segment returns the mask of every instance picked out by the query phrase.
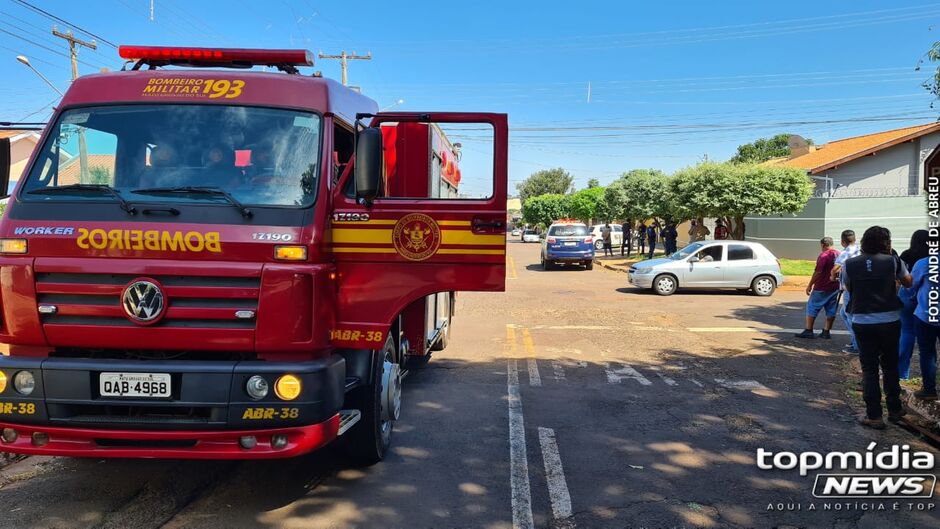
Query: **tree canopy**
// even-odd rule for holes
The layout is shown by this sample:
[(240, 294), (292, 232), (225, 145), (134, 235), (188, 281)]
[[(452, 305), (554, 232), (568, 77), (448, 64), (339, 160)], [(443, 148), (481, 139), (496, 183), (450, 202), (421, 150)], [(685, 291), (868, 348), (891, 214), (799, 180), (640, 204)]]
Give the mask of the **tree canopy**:
[(672, 201), (668, 191), (668, 184), (669, 178), (661, 171), (653, 169), (634, 169), (624, 174), (608, 186), (605, 191), (605, 196), (609, 209), (608, 213), (611, 218), (630, 219), (664, 218), (671, 216), (673, 210)]
[(612, 220), (611, 209), (608, 205), (604, 187), (595, 186), (580, 190), (572, 195), (570, 201), (570, 213), (573, 217), (586, 222), (593, 220), (606, 221)]
[(587, 183), (587, 188), (595, 188), (600, 187), (599, 179), (595, 178), (590, 178)]
[(734, 239), (743, 239), (745, 234), (744, 217), (751, 215), (769, 215), (800, 212), (811, 196), (814, 187), (804, 170), (789, 167), (706, 162), (678, 171), (669, 182), (669, 193), (673, 198), (679, 216), (685, 218), (717, 217), (725, 221)]
[(523, 203), (523, 219), (527, 224), (534, 225), (548, 226), (557, 219), (568, 217), (571, 215), (571, 196), (560, 194), (544, 194), (531, 197)]
[(570, 193), (573, 189), (573, 176), (562, 168), (552, 168), (554, 169), (541, 170), (532, 174), (525, 180), (516, 185), (520, 197), (523, 203), (532, 197), (550, 194), (557, 194), (564, 195)]
[[(787, 142), (791, 134), (784, 133), (768, 138), (761, 138), (752, 142), (738, 146), (736, 154), (731, 158), (730, 162), (741, 163), (760, 163), (774, 158), (790, 156), (791, 150)], [(812, 140), (807, 139), (808, 144), (812, 144)]]

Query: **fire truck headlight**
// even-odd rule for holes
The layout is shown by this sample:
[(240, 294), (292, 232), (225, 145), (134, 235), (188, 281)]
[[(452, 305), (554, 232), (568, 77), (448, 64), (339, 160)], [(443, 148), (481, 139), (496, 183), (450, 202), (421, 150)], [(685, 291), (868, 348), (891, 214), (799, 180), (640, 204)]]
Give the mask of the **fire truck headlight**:
[(275, 393), (280, 400), (290, 401), (294, 400), (300, 395), (302, 387), (301, 380), (296, 376), (289, 373), (278, 378), (275, 384)]
[(18, 239), (4, 238), (0, 240), (0, 254), (20, 254), (18, 255), (26, 254), (28, 245), (26, 239)]
[(249, 378), (246, 384), (246, 392), (253, 400), (260, 400), (267, 396), (269, 391), (269, 386), (267, 381), (263, 377), (256, 375)]
[(4, 392), (7, 386), (8, 381), (6, 373), (2, 371), (0, 371), (0, 393)]
[(16, 391), (22, 395), (27, 396), (33, 392), (35, 388), (35, 379), (32, 373), (28, 371), (19, 371), (14, 376), (13, 384)]
[(305, 261), (307, 258), (307, 249), (305, 246), (285, 245), (275, 246), (275, 260), (298, 261)]

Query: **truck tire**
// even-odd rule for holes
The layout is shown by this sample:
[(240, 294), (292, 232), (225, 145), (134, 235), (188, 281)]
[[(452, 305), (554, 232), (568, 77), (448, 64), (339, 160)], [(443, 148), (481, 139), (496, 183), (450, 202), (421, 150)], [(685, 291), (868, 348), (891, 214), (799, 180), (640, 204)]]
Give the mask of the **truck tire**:
[(450, 329), (452, 321), (452, 317), (449, 317), (446, 324), (444, 329), (440, 336), (438, 341), (431, 346), (430, 350), (434, 352), (442, 351), (448, 346), (449, 342), (450, 333)]
[[(352, 463), (357, 466), (370, 466), (382, 460), (390, 447), (394, 420), (383, 419), (383, 399), (385, 395), (383, 384), (386, 365), (390, 364), (396, 371), (399, 365), (393, 336), (389, 335), (382, 350), (376, 351), (373, 360), (372, 382), (350, 391), (346, 398), (346, 408), (359, 409), (362, 418), (344, 435), (344, 448)], [(392, 383), (400, 384), (400, 377)]]

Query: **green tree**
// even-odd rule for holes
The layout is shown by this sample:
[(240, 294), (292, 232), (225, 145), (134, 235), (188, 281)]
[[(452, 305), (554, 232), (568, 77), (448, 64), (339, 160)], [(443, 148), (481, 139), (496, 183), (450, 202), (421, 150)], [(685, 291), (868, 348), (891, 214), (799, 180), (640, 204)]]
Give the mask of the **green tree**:
[(606, 197), (605, 188), (601, 187), (591, 187), (581, 190), (571, 195), (570, 204), (570, 212), (572, 216), (587, 223), (595, 219), (597, 220), (608, 221), (612, 220), (611, 211)]
[(600, 187), (599, 179), (595, 178), (590, 178), (587, 183), (587, 187), (588, 189)]
[(100, 166), (94, 166), (89, 168), (90, 177), (87, 183), (94, 184), (111, 184), (111, 172), (109, 168)]
[(570, 193), (573, 189), (573, 176), (562, 168), (554, 168), (535, 172), (522, 182), (517, 184), (517, 189), (522, 202), (525, 203), (529, 198), (549, 194), (559, 194), (564, 195)]
[(789, 167), (707, 162), (681, 170), (674, 174), (669, 184), (669, 193), (673, 198), (678, 215), (683, 218), (713, 217), (723, 219), (734, 239), (743, 240), (745, 235), (745, 217), (751, 215), (769, 215), (800, 212), (812, 195), (813, 185), (804, 170)]
[[(738, 146), (736, 154), (731, 158), (730, 162), (741, 163), (760, 163), (774, 158), (785, 157), (789, 156), (791, 152), (788, 141), (791, 134), (778, 134), (770, 138), (761, 138), (753, 142)], [(807, 143), (812, 144), (812, 139), (806, 139)]]
[(571, 198), (569, 195), (556, 194), (545, 194), (532, 197), (523, 203), (523, 219), (527, 224), (536, 225), (547, 226), (558, 219), (570, 216)]
[[(934, 95), (935, 99), (940, 99), (940, 64), (934, 69), (932, 69), (930, 77), (921, 84), (927, 91)], [(916, 69), (918, 72), (925, 61), (936, 63), (940, 62), (940, 41), (936, 41), (933, 45), (922, 57), (918, 62)], [(934, 107), (932, 102), (931, 107)]]
[(672, 199), (668, 192), (670, 178), (661, 171), (653, 169), (636, 169), (625, 173), (606, 188), (605, 197), (610, 217), (634, 220), (643, 220), (651, 218), (665, 218), (674, 216), (674, 208)]

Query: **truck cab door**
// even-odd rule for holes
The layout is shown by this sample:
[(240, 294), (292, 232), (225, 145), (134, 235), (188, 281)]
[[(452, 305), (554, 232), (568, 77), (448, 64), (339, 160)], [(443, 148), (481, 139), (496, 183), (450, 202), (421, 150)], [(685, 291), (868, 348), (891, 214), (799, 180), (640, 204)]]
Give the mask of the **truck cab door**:
[[(376, 348), (395, 317), (413, 302), (437, 292), (462, 291), (503, 291), (505, 287), (506, 204), (508, 180), (508, 127), (506, 114), (476, 113), (395, 113), (376, 114), (367, 128), (381, 130), (380, 146), (376, 144), (377, 131), (359, 131), (355, 170), (346, 172), (334, 188), (329, 247), (337, 264), (337, 323), (330, 336), (335, 346)], [(375, 189), (363, 195), (364, 184), (357, 181), (368, 163), (380, 175)], [(368, 140), (376, 150), (369, 154), (362, 152)]]

